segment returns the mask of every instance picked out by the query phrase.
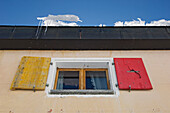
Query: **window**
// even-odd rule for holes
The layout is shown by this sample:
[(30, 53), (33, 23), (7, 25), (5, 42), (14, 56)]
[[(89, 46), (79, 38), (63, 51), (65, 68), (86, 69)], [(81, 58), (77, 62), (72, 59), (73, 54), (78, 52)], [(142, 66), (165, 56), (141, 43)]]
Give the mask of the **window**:
[(84, 77), (85, 81), (85, 89), (101, 90), (105, 90), (110, 89), (109, 79), (108, 74), (108, 70), (106, 69), (86, 69), (84, 70), (85, 76), (84, 74), (85, 78)]
[(53, 95), (51, 96), (58, 95), (73, 95), (71, 94), (86, 95), (86, 94), (95, 95), (107, 94), (110, 95), (117, 95), (119, 94), (117, 85), (117, 81), (114, 67), (113, 62), (113, 58), (53, 58), (51, 59), (52, 65), (51, 64), (50, 67), (49, 73), (47, 81), (48, 87), (46, 87), (46, 91), (48, 95)]
[(67, 89), (73, 90), (80, 89), (80, 83), (79, 85), (80, 81), (79, 77), (80, 73), (80, 69), (57, 69), (56, 77), (55, 81), (54, 90), (56, 89), (60, 90)]
[(54, 89), (61, 90), (74, 90), (79, 89), (86, 90), (84, 89), (97, 90), (106, 90), (110, 89), (109, 79), (108, 74), (108, 69), (76, 69), (72, 69), (58, 68), (57, 70), (55, 82)]

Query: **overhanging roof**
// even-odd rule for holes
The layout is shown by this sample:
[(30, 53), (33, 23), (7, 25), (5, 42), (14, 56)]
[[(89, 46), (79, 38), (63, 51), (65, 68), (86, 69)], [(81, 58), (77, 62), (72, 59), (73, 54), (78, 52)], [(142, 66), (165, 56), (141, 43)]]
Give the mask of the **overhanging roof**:
[(133, 27), (101, 27), (89, 26), (84, 27), (80, 26), (76, 27), (56, 27), (36, 26), (0, 26), (0, 49), (2, 50), (6, 49), (17, 50), (69, 50), (136, 50), (157, 49), (155, 50), (164, 49), (170, 49), (170, 26), (161, 26), (157, 27), (153, 26)]

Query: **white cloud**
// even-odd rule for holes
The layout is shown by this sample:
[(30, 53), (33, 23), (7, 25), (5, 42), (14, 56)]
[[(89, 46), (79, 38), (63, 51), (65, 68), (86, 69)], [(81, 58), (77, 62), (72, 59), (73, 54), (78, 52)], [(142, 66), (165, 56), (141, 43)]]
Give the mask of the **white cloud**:
[(115, 23), (114, 22), (114, 26), (123, 26), (123, 22), (119, 21)]
[(107, 25), (103, 24), (100, 24), (99, 27), (105, 27)]
[(79, 22), (83, 22), (79, 19), (79, 17), (75, 15), (49, 15), (46, 17), (37, 17), (38, 20), (42, 21), (42, 24), (40, 25), (45, 26), (77, 26), (79, 25), (75, 22), (81, 21)]
[(135, 20), (131, 21), (128, 22), (127, 20), (124, 24), (124, 26), (145, 26), (145, 21), (142, 21), (139, 17), (138, 19), (137, 17), (138, 21)]
[(46, 21), (43, 21), (43, 25), (46, 26), (78, 26), (78, 24), (73, 22), (69, 23), (61, 21), (48, 20), (44, 20)]
[(145, 23), (147, 22), (143, 21), (139, 18), (136, 18), (139, 20), (127, 21), (124, 22), (120, 21), (114, 23), (114, 26), (170, 26), (170, 20), (161, 19), (161, 20), (156, 21), (152, 21), (149, 23)]
[(160, 19), (162, 20), (154, 21), (149, 22), (151, 23), (146, 23), (146, 26), (170, 26), (170, 20)]

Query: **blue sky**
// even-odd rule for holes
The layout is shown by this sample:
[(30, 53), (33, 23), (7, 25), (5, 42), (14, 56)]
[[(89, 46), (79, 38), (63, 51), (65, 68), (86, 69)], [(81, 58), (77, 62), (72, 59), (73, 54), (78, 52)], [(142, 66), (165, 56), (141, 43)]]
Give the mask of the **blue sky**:
[(113, 25), (115, 22), (120, 21), (128, 21), (139, 18), (146, 21), (146, 22), (150, 22), (150, 21), (163, 19), (170, 20), (170, 0), (117, 0), (1, 0), (0, 3), (1, 4), (0, 11), (0, 25), (38, 25), (38, 22), (37, 17), (42, 17), (50, 15), (48, 14), (56, 15), (60, 15), (69, 14), (76, 15), (84, 22), (78, 22), (78, 24), (83, 26), (94, 25), (104, 24), (109, 25)]

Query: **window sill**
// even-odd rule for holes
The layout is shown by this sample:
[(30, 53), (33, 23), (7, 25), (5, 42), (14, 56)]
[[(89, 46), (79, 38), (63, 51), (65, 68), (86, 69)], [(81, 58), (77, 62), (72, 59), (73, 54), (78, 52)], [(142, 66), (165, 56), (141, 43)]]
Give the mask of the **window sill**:
[(54, 94), (67, 95), (74, 94), (85, 95), (83, 94), (87, 95), (89, 94), (92, 95), (107, 95), (114, 94), (114, 91), (112, 90), (52, 90), (51, 89), (50, 94)]

